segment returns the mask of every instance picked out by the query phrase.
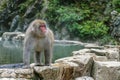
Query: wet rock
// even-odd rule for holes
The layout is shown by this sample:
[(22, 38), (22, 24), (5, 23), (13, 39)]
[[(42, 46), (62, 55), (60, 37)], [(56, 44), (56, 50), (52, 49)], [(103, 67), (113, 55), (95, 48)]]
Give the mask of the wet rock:
[(25, 65), (22, 63), (19, 63), (15, 64), (8, 64), (0, 65), (0, 69), (4, 68), (8, 69), (6, 68), (21, 68)]
[(109, 61), (105, 62), (96, 61), (93, 68), (93, 73), (92, 71), (94, 79), (97, 80), (120, 80), (120, 62), (113, 61)]

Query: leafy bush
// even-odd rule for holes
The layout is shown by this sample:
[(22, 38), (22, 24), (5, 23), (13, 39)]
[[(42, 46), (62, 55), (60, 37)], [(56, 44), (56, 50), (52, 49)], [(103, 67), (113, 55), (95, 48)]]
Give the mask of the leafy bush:
[(112, 0), (113, 5), (115, 9), (119, 12), (120, 12), (120, 0)]
[[(68, 5), (66, 4), (68, 6), (65, 6), (65, 4), (60, 6), (60, 5), (59, 1), (55, 0), (54, 0), (54, 4), (51, 0), (52, 3), (49, 6), (47, 14), (48, 15), (47, 18), (51, 24), (55, 25), (56, 23), (57, 25), (56, 29), (63, 27), (67, 27), (68, 31), (70, 32), (70, 36), (74, 38), (76, 35), (76, 37), (85, 38), (85, 39), (88, 38), (92, 38), (94, 39), (98, 37), (102, 37), (102, 36), (107, 34), (108, 30), (108, 27), (103, 23), (105, 22), (97, 19), (100, 18), (101, 18), (101, 16), (98, 15), (102, 15), (102, 14), (101, 14), (97, 11), (96, 10), (97, 14), (97, 15), (96, 15), (90, 12), (94, 11), (94, 10), (89, 8), (88, 5), (80, 3), (82, 4), (80, 5), (76, 5), (75, 7), (75, 3), (73, 4)], [(102, 20), (103, 18), (104, 20), (103, 16), (102, 16)], [(55, 5), (56, 4), (58, 5)], [(99, 22), (100, 21), (102, 22)]]
[(120, 0), (114, 0), (112, 1), (113, 3), (116, 7), (120, 7)]
[(108, 30), (108, 27), (107, 26), (103, 24), (103, 22), (89, 21), (87, 21), (81, 24), (75, 23), (74, 23), (68, 28), (70, 32), (75, 34), (75, 35), (80, 37), (81, 38), (89, 38), (94, 39), (98, 37), (100, 37), (107, 34)]
[(27, 10), (28, 6), (29, 6), (34, 3), (34, 0), (25, 0), (27, 1), (19, 5), (19, 9), (20, 7), (19, 11), (21, 12), (25, 12)]
[(114, 38), (109, 35), (105, 35), (101, 37), (102, 38), (98, 40), (100, 46), (101, 45), (109, 44), (112, 45), (119, 45), (119, 41), (118, 43)]
[(82, 20), (86, 17), (89, 16), (90, 10), (82, 10), (78, 8), (72, 6), (66, 7), (61, 6), (56, 12), (59, 14), (59, 21), (64, 22), (71, 22), (75, 21), (73, 22)]

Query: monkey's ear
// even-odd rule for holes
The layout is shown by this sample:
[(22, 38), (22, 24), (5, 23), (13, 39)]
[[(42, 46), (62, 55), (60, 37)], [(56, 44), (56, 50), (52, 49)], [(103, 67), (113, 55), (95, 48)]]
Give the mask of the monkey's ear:
[(36, 24), (34, 23), (31, 25), (34, 27), (36, 27)]
[(35, 31), (34, 27), (32, 27), (31, 30), (33, 33)]

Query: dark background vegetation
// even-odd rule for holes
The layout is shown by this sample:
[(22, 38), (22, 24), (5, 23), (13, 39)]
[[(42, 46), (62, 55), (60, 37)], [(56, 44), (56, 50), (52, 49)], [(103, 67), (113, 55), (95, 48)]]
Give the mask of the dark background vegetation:
[(65, 36), (69, 34), (69, 38), (66, 39), (76, 40), (89, 41), (97, 41), (102, 44), (108, 43), (113, 44), (117, 44), (117, 42), (115, 36), (110, 35), (113, 33), (113, 28), (112, 21), (115, 19), (112, 19), (111, 12), (114, 11), (120, 13), (120, 0), (1, 0), (0, 3), (0, 28), (1, 34), (6, 31), (11, 31), (9, 32), (16, 31), (20, 31), (25, 32), (29, 23), (33, 20), (37, 18), (46, 20), (53, 31), (55, 35), (60, 34), (61, 34), (59, 38), (57, 39), (63, 39), (64, 35), (60, 33), (64, 33), (66, 32), (62, 32), (63, 27), (67, 32)]

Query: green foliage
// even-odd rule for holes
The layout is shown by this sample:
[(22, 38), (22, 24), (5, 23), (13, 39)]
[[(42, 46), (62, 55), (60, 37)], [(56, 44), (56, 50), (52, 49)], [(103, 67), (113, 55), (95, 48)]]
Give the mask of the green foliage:
[(112, 2), (115, 8), (119, 13), (120, 11), (120, 0), (112, 0)]
[(81, 38), (89, 38), (94, 39), (98, 37), (100, 37), (107, 34), (108, 30), (108, 26), (107, 28), (106, 25), (103, 24), (103, 22), (89, 21), (87, 21), (81, 24), (75, 23), (73, 23), (69, 28), (69, 30), (70, 32), (75, 34), (75, 35), (80, 37)]
[(0, 3), (0, 12), (4, 10), (2, 9), (6, 9), (4, 8), (6, 7), (9, 0), (1, 0)]
[(99, 44), (102, 45), (108, 44), (113, 45), (118, 45), (119, 44), (114, 38), (109, 35), (105, 35), (101, 37), (102, 38), (98, 40)]
[(73, 22), (82, 20), (86, 17), (89, 16), (90, 10), (82, 10), (78, 8), (72, 6), (66, 7), (61, 6), (57, 11), (56, 9), (57, 14), (59, 14), (59, 18), (58, 18), (60, 22), (72, 22), (75, 21)]
[(115, 6), (118, 7), (120, 6), (120, 0), (114, 0), (112, 1)]
[(33, 2), (34, 4), (34, 0), (25, 0), (27, 1), (19, 5), (19, 9), (20, 7), (19, 12), (23, 12), (27, 10), (28, 6), (30, 6)]
[[(48, 24), (51, 26), (53, 30), (60, 30), (62, 28), (66, 27), (70, 33), (70, 36), (74, 38), (74, 36), (86, 39), (91, 38), (95, 39), (97, 38), (104, 37), (103, 40), (104, 41), (106, 41), (111, 38), (105, 37), (103, 36), (109, 33), (108, 32), (109, 28), (107, 26), (111, 25), (110, 24), (109, 22), (110, 16), (108, 11), (108, 14), (105, 14), (105, 11), (109, 2), (110, 6), (110, 9), (112, 9), (114, 4), (114, 9), (120, 12), (120, 0), (112, 0), (108, 1), (104, 0), (100, 1), (102, 0), (47, 0), (49, 4), (43, 4), (45, 3), (43, 2), (42, 1), (41, 5), (34, 6), (35, 8), (33, 12), (33, 16), (29, 18), (41, 18), (41, 12), (46, 6), (47, 5), (47, 9), (44, 15), (46, 17), (43, 19), (47, 20)], [(24, 0), (26, 1), (22, 3), (17, 6), (21, 15), (22, 17), (28, 9), (29, 8), (34, 5), (36, 0)], [(7, 1), (10, 1), (8, 0), (2, 0), (2, 5), (0, 5), (0, 10), (1, 12), (6, 5), (7, 7)], [(112, 6), (111, 4), (112, 1)], [(44, 1), (46, 0), (42, 0)]]
[(104, 21), (108, 21), (109, 18), (104, 16), (103, 13), (104, 7), (105, 9), (105, 4), (100, 4), (93, 1), (85, 1), (81, 2), (78, 0), (74, 1), (70, 1), (66, 0), (67, 1), (63, 2), (60, 0), (52, 0), (54, 1), (49, 1), (50, 3), (48, 8), (47, 17), (48, 20), (53, 26), (56, 25), (57, 29), (62, 27), (66, 27), (70, 33), (70, 36), (73, 37), (79, 37), (83, 39), (83, 38), (85, 39), (89, 38), (94, 39), (102, 37), (102, 36), (107, 34), (108, 33), (108, 29), (109, 29), (104, 23)]

